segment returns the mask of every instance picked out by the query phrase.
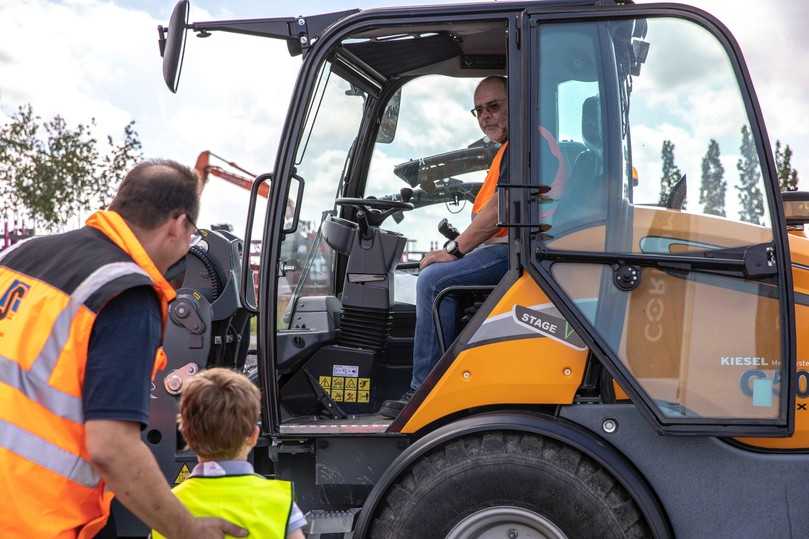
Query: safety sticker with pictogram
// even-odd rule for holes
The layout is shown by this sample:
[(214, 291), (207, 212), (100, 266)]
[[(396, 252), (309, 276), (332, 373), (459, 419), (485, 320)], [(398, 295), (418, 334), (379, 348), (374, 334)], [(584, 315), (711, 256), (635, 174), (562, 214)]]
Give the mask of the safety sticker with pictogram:
[(183, 464), (175, 480), (174, 484), (177, 485), (181, 483), (187, 479), (190, 475), (190, 470), (187, 464)]
[(329, 376), (326, 375), (317, 377), (319, 384), (331, 397), (335, 402), (358, 403), (370, 403), (371, 378), (367, 377), (360, 378), (355, 376)]

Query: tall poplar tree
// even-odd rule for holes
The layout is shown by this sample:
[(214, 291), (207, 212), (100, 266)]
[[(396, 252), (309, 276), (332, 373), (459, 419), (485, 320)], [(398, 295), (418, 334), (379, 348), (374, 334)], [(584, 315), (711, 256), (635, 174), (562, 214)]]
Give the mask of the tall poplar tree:
[(669, 200), (672, 189), (683, 176), (681, 171), (675, 163), (674, 153), (675, 145), (669, 140), (664, 140), (661, 151), (662, 169), (661, 184), (659, 206), (666, 206)]
[(793, 153), (788, 143), (782, 151), (780, 140), (777, 140), (775, 150), (776, 169), (781, 191), (797, 191), (799, 178), (798, 173), (791, 165), (791, 160)]
[(725, 206), (726, 182), (724, 179), (724, 168), (721, 163), (720, 158), (720, 151), (718, 143), (715, 139), (711, 139), (705, 156), (702, 161), (702, 178), (699, 202), (704, 205), (704, 213), (725, 217)]
[(739, 183), (735, 186), (739, 199), (739, 216), (741, 220), (755, 224), (763, 224), (764, 206), (764, 197), (761, 187), (761, 172), (756, 147), (748, 126), (744, 125), (741, 129), (742, 139), (740, 149), (741, 158), (737, 162), (736, 168), (739, 173)]

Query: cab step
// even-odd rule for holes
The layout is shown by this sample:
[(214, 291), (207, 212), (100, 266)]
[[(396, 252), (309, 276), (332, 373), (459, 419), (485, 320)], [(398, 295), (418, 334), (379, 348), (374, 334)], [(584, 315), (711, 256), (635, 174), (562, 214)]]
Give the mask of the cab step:
[(356, 519), (356, 515), (360, 512), (361, 508), (352, 508), (344, 511), (312, 510), (305, 514), (308, 523), (305, 529), (306, 536), (310, 539), (319, 539), (322, 535), (335, 534), (343, 534), (341, 539), (351, 539), (353, 536), (354, 524)]

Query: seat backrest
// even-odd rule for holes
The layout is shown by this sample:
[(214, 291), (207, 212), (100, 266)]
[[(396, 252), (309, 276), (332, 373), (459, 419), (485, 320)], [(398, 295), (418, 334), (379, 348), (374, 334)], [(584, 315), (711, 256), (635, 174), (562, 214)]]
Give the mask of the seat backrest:
[(582, 107), (582, 137), (586, 149), (577, 156), (564, 192), (560, 194), (560, 200), (554, 221), (554, 227), (567, 227), (583, 220), (590, 222), (604, 218), (606, 214), (606, 186), (603, 175), (603, 141), (601, 123), (600, 101), (598, 96), (593, 96), (584, 100)]

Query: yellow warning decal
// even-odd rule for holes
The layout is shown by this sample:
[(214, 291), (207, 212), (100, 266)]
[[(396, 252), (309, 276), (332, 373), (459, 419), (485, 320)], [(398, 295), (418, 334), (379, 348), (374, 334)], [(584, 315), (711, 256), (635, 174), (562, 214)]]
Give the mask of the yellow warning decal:
[(319, 385), (337, 402), (358, 403), (370, 403), (371, 378), (344, 377), (342, 376), (318, 376)]
[(187, 464), (183, 464), (175, 480), (174, 484), (177, 485), (181, 483), (187, 479), (190, 475), (190, 470)]

